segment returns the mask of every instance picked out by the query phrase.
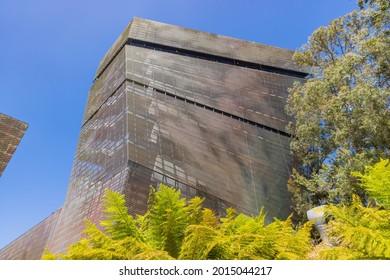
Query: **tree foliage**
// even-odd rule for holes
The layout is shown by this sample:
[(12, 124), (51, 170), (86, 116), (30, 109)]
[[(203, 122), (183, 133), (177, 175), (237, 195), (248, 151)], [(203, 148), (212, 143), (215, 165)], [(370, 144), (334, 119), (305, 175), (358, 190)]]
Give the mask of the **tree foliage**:
[(134, 217), (128, 214), (123, 195), (107, 190), (104, 197), (104, 205), (105, 220), (100, 222), (101, 229), (87, 220), (83, 238), (76, 243), (70, 246), (67, 253), (56, 255), (46, 251), (42, 259), (188, 259), (192, 260), (217, 259), (223, 260), (234, 259), (305, 259), (312, 246), (310, 238), (311, 223), (307, 223), (302, 227), (295, 229), (291, 221), (291, 217), (284, 221), (277, 220), (266, 226), (264, 221), (266, 215), (262, 212), (257, 216), (248, 217), (242, 214), (238, 214), (232, 209), (227, 209), (226, 217), (217, 217), (211, 209), (201, 207), (203, 199), (196, 197), (188, 201), (180, 197), (180, 190), (176, 190), (161, 184), (158, 190), (151, 188), (148, 211), (145, 215)]
[(360, 179), (361, 188), (368, 190), (370, 197), (376, 202), (373, 204), (363, 205), (358, 196), (354, 195), (351, 206), (339, 206), (331, 205), (326, 207), (326, 214), (329, 220), (326, 226), (327, 232), (329, 239), (326, 243), (318, 246), (314, 250), (316, 258), (323, 259), (390, 259), (390, 191), (389, 187), (390, 181), (390, 166), (388, 160), (383, 160), (371, 166), (365, 166), (365, 174), (357, 173), (352, 173)]
[(290, 91), (287, 108), (287, 112), (295, 118), (296, 122), (288, 128), (294, 137), (291, 143), (291, 149), (300, 167), (294, 170), (289, 181), (289, 188), (293, 195), (295, 207), (298, 213), (302, 214), (312, 207), (327, 203), (351, 203), (352, 193), (358, 193), (363, 200), (366, 194), (359, 186), (355, 177), (351, 175), (351, 171), (363, 172), (364, 166), (376, 162), (381, 158), (388, 158), (390, 154), (390, 93), (389, 89), (390, 73), (390, 2), (386, 0), (359, 0), (359, 9), (330, 22), (328, 26), (318, 28), (310, 37), (308, 43), (295, 53), (294, 60), (300, 66), (307, 69), (310, 75), (303, 84), (296, 83)]

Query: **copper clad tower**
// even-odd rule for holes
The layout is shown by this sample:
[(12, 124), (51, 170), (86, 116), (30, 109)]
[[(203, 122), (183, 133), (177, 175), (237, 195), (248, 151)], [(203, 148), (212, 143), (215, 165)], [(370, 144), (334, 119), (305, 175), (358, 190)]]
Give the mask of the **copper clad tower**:
[(285, 218), (290, 212), (290, 200), (286, 185), (291, 169), (288, 134), (285, 128), (290, 119), (284, 111), (288, 88), (305, 77), (291, 62), (293, 51), (207, 33), (142, 19), (135, 17), (101, 61), (89, 94), (71, 177), (64, 205), (56, 214), (55, 225), (47, 240), (47, 247), (55, 253), (62, 252), (79, 238), (84, 225), (83, 219), (87, 218), (96, 223), (101, 219), (100, 201), (105, 189), (109, 188), (125, 194), (130, 213), (136, 214), (145, 212), (150, 185), (158, 186), (160, 182), (181, 189), (182, 195), (189, 198), (197, 195), (206, 198), (204, 205), (222, 214), (227, 207), (234, 207), (245, 214), (257, 214), (263, 205), (269, 217)]

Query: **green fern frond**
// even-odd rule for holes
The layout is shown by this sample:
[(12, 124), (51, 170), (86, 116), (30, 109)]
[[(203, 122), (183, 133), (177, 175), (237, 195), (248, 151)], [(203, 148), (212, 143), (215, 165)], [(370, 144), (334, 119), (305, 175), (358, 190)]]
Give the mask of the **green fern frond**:
[(107, 189), (103, 197), (103, 204), (105, 216), (105, 220), (101, 221), (100, 223), (111, 236), (114, 239), (120, 239), (125, 237), (130, 236), (134, 237), (138, 239), (143, 239), (139, 231), (136, 226), (135, 222), (131, 215), (129, 215), (124, 196)]
[(223, 218), (222, 216), (220, 219), (221, 223), (220, 230), (225, 234), (235, 234), (236, 229), (235, 226), (235, 219), (237, 216), (237, 212), (236, 210), (232, 208), (228, 208), (227, 210), (226, 208), (226, 217)]
[(154, 244), (156, 249), (162, 250), (166, 250), (172, 257), (176, 258), (179, 254), (180, 248), (184, 238), (184, 231), (188, 224), (190, 214), (189, 209), (183, 198), (180, 198), (180, 190), (175, 190), (160, 183), (160, 187), (158, 191), (151, 191), (149, 199), (151, 203), (147, 214), (148, 236), (151, 240), (148, 240)]
[(282, 221), (277, 219), (272, 223), (266, 227), (268, 229), (274, 232), (274, 238), (269, 241), (273, 244), (276, 252), (275, 259), (306, 259), (310, 251), (312, 246), (310, 240), (310, 232), (312, 227), (312, 223), (306, 223), (301, 227), (297, 230), (294, 229), (291, 219), (292, 216), (290, 216), (284, 221)]
[(240, 234), (228, 236), (228, 244), (230, 244), (230, 248), (234, 256), (233, 259), (248, 260), (269, 259), (273, 259), (275, 255), (275, 251), (272, 245), (269, 247), (270, 243), (265, 241), (267, 238), (265, 234), (242, 233)]
[(197, 196), (195, 196), (195, 197), (188, 201), (188, 212), (189, 210), (188, 224), (198, 224), (201, 222), (202, 218), (202, 204), (204, 200), (204, 198), (201, 198)]
[(84, 240), (88, 240), (89, 244), (89, 246), (91, 246), (95, 248), (100, 248), (106, 246), (112, 242), (112, 241), (111, 237), (106, 234), (99, 229), (98, 230), (97, 226), (87, 219), (85, 219), (85, 228), (83, 231), (85, 237), (78, 242), (80, 242)]
[(136, 255), (131, 258), (133, 260), (175, 260), (175, 258), (171, 257), (166, 251), (156, 250), (149, 250), (140, 253)]
[(214, 212), (211, 209), (205, 208), (201, 211), (201, 220), (198, 224), (216, 229), (218, 226), (218, 219)]
[(214, 248), (220, 244), (222, 239), (219, 231), (214, 228), (208, 226), (200, 225), (189, 225), (185, 231), (185, 238), (181, 248), (179, 259), (198, 260), (204, 260), (209, 259), (209, 255), (212, 250), (216, 249), (212, 252), (214, 256), (219, 256), (219, 258), (221, 254), (220, 250), (223, 248)]
[(41, 258), (43, 260), (56, 260), (60, 259), (60, 256), (56, 254), (51, 253), (49, 249), (45, 247), (44, 252)]
[(381, 159), (379, 162), (371, 166), (365, 166), (365, 170), (364, 174), (357, 172), (352, 172), (352, 175), (360, 179), (360, 184), (364, 189), (368, 191), (369, 195), (374, 199), (378, 205), (390, 209), (390, 167), (389, 160)]
[(333, 248), (321, 247), (318, 251), (319, 258), (330, 259), (390, 259), (390, 211), (386, 209), (381, 209), (369, 206), (365, 207), (360, 201), (357, 196), (353, 196), (353, 201), (351, 206), (335, 207), (337, 206), (326, 206), (327, 218), (330, 220), (326, 226), (326, 230), (331, 244), (333, 244)]
[(350, 248), (338, 246), (336, 247), (326, 247), (322, 248), (319, 250), (317, 259), (324, 260), (354, 260), (365, 259), (365, 257), (363, 253), (355, 250), (351, 250)]

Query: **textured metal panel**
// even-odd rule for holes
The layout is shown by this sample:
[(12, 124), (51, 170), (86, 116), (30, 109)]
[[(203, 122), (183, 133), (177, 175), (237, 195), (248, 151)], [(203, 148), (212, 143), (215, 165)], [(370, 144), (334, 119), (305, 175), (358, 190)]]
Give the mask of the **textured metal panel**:
[(115, 91), (87, 122), (81, 130), (70, 182), (63, 208), (58, 225), (54, 232), (53, 237), (48, 246), (54, 252), (61, 252), (78, 239), (84, 226), (84, 219), (87, 218), (93, 222), (98, 223), (101, 218), (101, 197), (104, 193), (104, 189), (109, 188), (116, 191), (122, 192), (127, 176), (127, 151), (126, 142), (127, 136), (126, 105), (124, 87), (123, 84)]
[(104, 71), (116, 56), (118, 52), (119, 52), (126, 42), (129, 36), (130, 29), (132, 25), (132, 22), (130, 22), (123, 32), (120, 35), (113, 45), (107, 52), (100, 62), (95, 75), (94, 79), (96, 79), (98, 75), (102, 73), (103, 69)]
[(287, 90), (298, 78), (238, 67), (166, 53), (126, 45), (126, 78), (185, 98), (259, 123), (284, 131), (287, 123), (293, 120), (284, 112), (285, 101), (288, 94)]
[(194, 30), (139, 18), (134, 18), (130, 24), (126, 28), (112, 47), (107, 53), (100, 64), (96, 73), (95, 78), (99, 76), (112, 58), (116, 53), (125, 43), (127, 38), (137, 39), (148, 42), (156, 43), (172, 47), (176, 47), (225, 57), (240, 60), (249, 61), (261, 64), (297, 71), (302, 71), (292, 63), (292, 59), (293, 51), (285, 49), (237, 39), (233, 38)]
[(0, 250), (0, 260), (21, 260), (40, 259), (43, 253), (48, 241), (51, 237), (58, 220), (58, 218), (61, 212), (61, 209), (59, 209), (43, 221), (37, 225), (5, 247)]
[(206, 53), (224, 56), (230, 58), (256, 62), (262, 64), (293, 70), (299, 70), (293, 63), (291, 59), (294, 51), (266, 45), (237, 39), (229, 37), (203, 32), (162, 23), (138, 18), (134, 18), (132, 24), (129, 36), (131, 38), (157, 43), (169, 46), (178, 47), (190, 50), (200, 51)]
[(290, 166), (289, 146), (287, 137), (239, 121), (231, 118), (173, 98), (129, 82), (127, 88), (128, 100), (128, 151), (130, 160), (185, 184), (201, 190), (208, 194), (218, 197), (224, 201), (236, 205), (248, 213), (257, 213), (260, 206), (266, 206), (270, 216), (286, 217), (289, 213), (289, 197), (286, 187)]
[(124, 50), (121, 50), (115, 57), (111, 62), (99, 79), (96, 80), (90, 90), (88, 95), (88, 99), (85, 111), (83, 121), (84, 125), (99, 109), (124, 81), (125, 75), (125, 59)]
[(15, 151), (21, 140), (28, 126), (29, 125), (25, 123), (8, 116), (0, 113), (0, 178), (3, 173), (7, 165)]

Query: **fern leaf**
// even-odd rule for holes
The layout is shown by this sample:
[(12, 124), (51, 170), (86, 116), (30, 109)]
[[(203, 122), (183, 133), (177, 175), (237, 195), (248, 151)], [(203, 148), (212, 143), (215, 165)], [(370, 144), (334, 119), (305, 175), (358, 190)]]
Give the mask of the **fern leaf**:
[(141, 235), (136, 226), (134, 219), (128, 213), (124, 196), (110, 190), (106, 188), (106, 192), (103, 197), (103, 204), (105, 216), (105, 220), (99, 222), (112, 237), (114, 239), (120, 239), (125, 237), (130, 236), (141, 239)]

